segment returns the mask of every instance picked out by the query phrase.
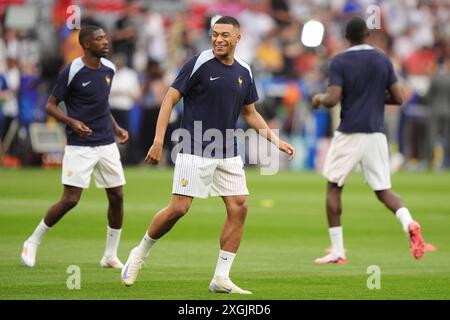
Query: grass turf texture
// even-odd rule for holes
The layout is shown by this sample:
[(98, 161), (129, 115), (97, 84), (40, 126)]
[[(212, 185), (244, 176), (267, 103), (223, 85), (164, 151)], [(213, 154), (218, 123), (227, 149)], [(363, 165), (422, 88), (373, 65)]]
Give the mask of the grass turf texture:
[[(247, 178), (250, 191), (248, 216), (243, 241), (233, 266), (231, 275), (234, 282), (243, 288), (255, 292), (250, 296), (212, 294), (206, 291), (214, 270), (219, 248), (218, 240), (225, 215), (224, 207), (220, 198), (194, 201), (190, 211), (153, 249), (134, 286), (126, 289), (120, 282), (120, 271), (100, 268), (99, 263), (105, 244), (107, 199), (104, 190), (92, 187), (84, 191), (80, 203), (45, 236), (39, 250), (35, 268), (29, 269), (21, 265), (20, 256), (23, 242), (31, 233), (46, 211), (61, 195), (60, 170), (26, 169), (12, 171), (0, 169), (0, 299), (284, 299), (450, 299), (450, 173), (400, 173), (393, 176), (394, 190), (400, 194), (415, 218), (421, 223), (425, 239), (438, 247), (438, 252), (428, 253), (418, 262), (411, 256), (407, 240), (397, 219), (377, 201), (372, 191), (364, 183), (361, 175), (353, 174), (346, 185), (343, 195), (343, 213), (344, 237), (349, 263), (344, 266), (331, 265), (319, 266), (313, 264), (314, 258), (322, 255), (329, 244), (324, 208), (325, 194), (325, 180), (316, 173), (281, 172), (274, 176), (260, 176), (258, 170), (247, 170)], [(131, 248), (139, 243), (153, 215), (169, 202), (173, 172), (169, 169), (129, 168), (125, 171), (127, 182), (125, 189), (125, 218), (119, 257), (125, 262)], [(66, 288), (67, 269), (71, 264), (81, 267), (81, 290), (70, 290)], [(369, 275), (366, 271), (371, 264), (381, 268), (381, 290), (369, 290), (366, 285)]]

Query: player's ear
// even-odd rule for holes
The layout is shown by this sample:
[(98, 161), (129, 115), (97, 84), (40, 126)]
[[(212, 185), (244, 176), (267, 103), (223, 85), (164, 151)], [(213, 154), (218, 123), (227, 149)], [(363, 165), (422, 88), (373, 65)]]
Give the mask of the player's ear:
[(238, 34), (236, 38), (237, 39), (236, 43), (240, 43), (239, 42), (241, 38), (241, 35), (239, 31), (238, 30)]
[(83, 49), (89, 49), (90, 47), (90, 41), (84, 41), (83, 44)]
[(92, 41), (93, 43), (95, 39), (92, 33), (90, 36), (86, 37), (85, 41), (83, 41), (84, 48), (86, 49), (90, 49)]

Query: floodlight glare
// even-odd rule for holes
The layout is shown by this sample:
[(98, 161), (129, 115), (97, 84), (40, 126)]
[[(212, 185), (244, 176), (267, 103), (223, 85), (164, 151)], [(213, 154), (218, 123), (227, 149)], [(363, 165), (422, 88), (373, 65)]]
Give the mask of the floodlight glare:
[(311, 20), (304, 24), (302, 32), (301, 41), (305, 47), (315, 47), (319, 46), (322, 42), (324, 34), (324, 27), (322, 23), (318, 21), (312, 20)]

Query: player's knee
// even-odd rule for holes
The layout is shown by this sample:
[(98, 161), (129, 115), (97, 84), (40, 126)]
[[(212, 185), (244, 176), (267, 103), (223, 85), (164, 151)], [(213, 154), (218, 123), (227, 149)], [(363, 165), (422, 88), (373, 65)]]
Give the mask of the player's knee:
[(238, 203), (238, 209), (241, 214), (246, 215), (248, 210), (248, 205), (247, 201), (243, 201)]
[(185, 203), (174, 203), (170, 205), (172, 215), (176, 218), (180, 218), (184, 216), (188, 211), (190, 207), (191, 206)]
[(342, 189), (342, 187), (340, 187), (336, 184), (332, 183), (329, 183), (328, 186), (327, 192), (328, 196), (340, 196)]
[(378, 190), (380, 191), (375, 191), (375, 193), (377, 197), (378, 200), (384, 203), (385, 201), (386, 203), (386, 199), (392, 192), (389, 190)]
[(246, 215), (248, 210), (248, 204), (246, 200), (239, 200), (229, 206), (229, 211), (233, 212), (233, 213), (237, 214), (237, 216), (245, 218)]
[(63, 197), (61, 201), (64, 207), (68, 210), (72, 209), (73, 208), (78, 204), (80, 197), (77, 195), (68, 195), (64, 197)]
[(378, 200), (382, 202), (383, 202), (383, 196), (381, 191), (375, 191), (375, 194)]
[(123, 203), (123, 197), (124, 199), (123, 190), (121, 189), (115, 189), (117, 190), (109, 191), (108, 194), (108, 198), (110, 203), (112, 204), (119, 205), (122, 203)]

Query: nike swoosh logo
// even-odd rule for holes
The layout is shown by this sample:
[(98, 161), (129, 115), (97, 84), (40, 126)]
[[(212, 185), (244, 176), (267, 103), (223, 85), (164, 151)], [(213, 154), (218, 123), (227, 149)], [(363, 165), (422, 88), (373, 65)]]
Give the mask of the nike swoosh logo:
[(129, 278), (128, 277), (128, 265), (124, 271), (122, 278), (125, 279)]
[(220, 78), (222, 77), (214, 77), (216, 78), (210, 77), (210, 81), (214, 81)]
[(224, 291), (230, 293), (232, 290), (232, 288), (227, 288), (223, 286), (218, 286), (217, 284), (213, 283), (210, 288), (212, 291), (217, 292), (222, 292)]
[(85, 87), (91, 83), (91, 81), (87, 81), (89, 82), (84, 82), (83, 81), (82, 86)]

